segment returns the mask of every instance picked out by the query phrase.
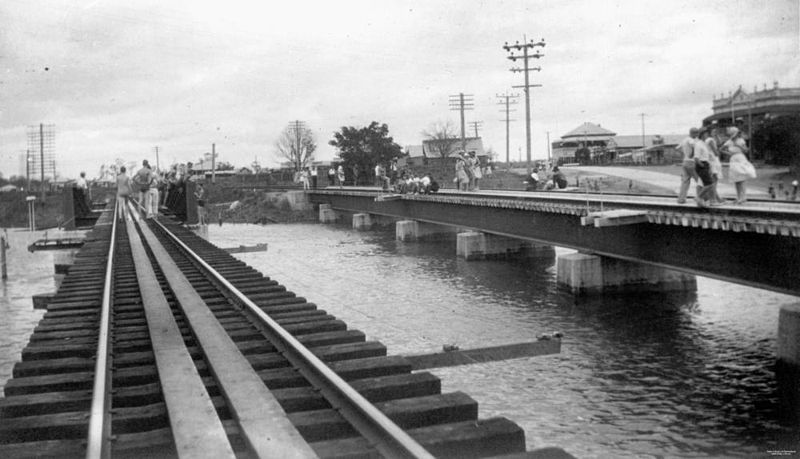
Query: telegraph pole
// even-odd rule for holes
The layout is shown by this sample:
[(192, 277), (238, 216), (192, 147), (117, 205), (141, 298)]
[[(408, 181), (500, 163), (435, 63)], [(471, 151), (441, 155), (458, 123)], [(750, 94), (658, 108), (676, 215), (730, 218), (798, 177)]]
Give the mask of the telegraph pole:
[(215, 180), (215, 168), (216, 170), (215, 163), (216, 154), (215, 149), (215, 143), (212, 143), (212, 151), (211, 155), (212, 167), (212, 183), (216, 183)]
[(478, 130), (483, 127), (482, 126), (483, 122), (481, 121), (473, 121), (469, 123), (470, 125), (474, 130), (475, 134), (475, 138), (479, 138), (479, 132)]
[(461, 127), (461, 137), (462, 149), (465, 153), (466, 151), (465, 117), (464, 112), (466, 110), (474, 110), (474, 95), (466, 95), (462, 92), (457, 95), (451, 95), (449, 101), (451, 110), (456, 110), (460, 111)]
[(31, 180), (31, 176), (30, 178), (31, 170), (30, 172), (32, 159), (30, 149), (26, 149), (26, 174), (27, 180), (26, 191), (29, 195), (30, 194)]
[(295, 167), (298, 172), (303, 166), (302, 161), (302, 130), (305, 129), (305, 123), (299, 120), (295, 120), (289, 124), (289, 129), (294, 131), (295, 137), (295, 147), (294, 145), (295, 153)]
[(43, 204), (46, 196), (45, 192), (44, 183), (44, 133), (43, 124), (40, 123), (39, 137), (40, 143), (40, 161), (41, 179), (40, 186), (41, 198)]
[(646, 147), (645, 136), (645, 126), (644, 119), (646, 115), (645, 113), (640, 113), (639, 115), (641, 118), (642, 139), (642, 147), (643, 151)]
[(155, 146), (154, 148), (156, 157), (156, 170), (159, 171), (160, 171), (159, 151), (159, 146)]
[[(518, 59), (522, 59), (524, 66), (522, 69), (515, 67), (509, 70), (513, 72), (524, 72), (524, 80), (525, 84), (521, 86), (512, 86), (515, 88), (523, 87), (525, 93), (526, 113), (526, 148), (527, 170), (529, 176), (532, 170), (531, 161), (531, 139), (530, 116), (530, 88), (535, 87), (542, 87), (538, 84), (532, 86), (529, 82), (529, 75), (530, 71), (541, 71), (541, 67), (531, 68), (529, 64), (530, 59), (540, 59), (543, 55), (537, 49), (535, 54), (530, 54), (529, 51), (537, 47), (545, 47), (544, 38), (538, 42), (531, 40), (528, 43), (526, 37), (523, 37), (523, 43), (521, 44), (517, 41), (514, 45), (510, 45), (506, 42), (503, 48), (511, 54), (507, 57), (514, 62)], [(524, 55), (520, 56), (514, 55), (514, 51), (522, 51)]]
[(550, 138), (549, 136), (550, 132), (548, 131), (546, 131), (547, 139), (547, 157), (548, 165), (550, 165), (551, 159), (551, 147)]
[(507, 167), (510, 167), (510, 122), (515, 120), (510, 119), (510, 112), (515, 110), (510, 110), (510, 105), (519, 103), (516, 99), (520, 96), (517, 94), (507, 94), (498, 94), (495, 96), (505, 101), (503, 102), (498, 102), (499, 105), (505, 105), (505, 109), (500, 112), (505, 112), (505, 119), (500, 120), (506, 122), (506, 159)]

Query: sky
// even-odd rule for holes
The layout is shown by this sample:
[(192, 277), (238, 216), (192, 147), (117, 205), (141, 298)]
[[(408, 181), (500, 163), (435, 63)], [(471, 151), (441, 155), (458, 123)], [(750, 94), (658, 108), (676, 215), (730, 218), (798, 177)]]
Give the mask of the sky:
[(525, 158), (525, 107), (522, 74), (508, 70), (516, 65), (502, 47), (505, 42), (544, 39), (543, 57), (531, 61), (530, 83), (542, 86), (530, 89), (533, 159), (547, 158), (547, 138), (553, 141), (583, 123), (589, 121), (623, 135), (658, 134), (682, 134), (711, 114), (712, 99), (742, 87), (748, 92), (778, 82), (781, 87), (800, 87), (800, 0), (559, 0), (294, 1), (290, 2), (177, 0), (129, 1), (3, 0), (0, 4), (0, 173), (4, 176), (23, 174), (28, 127), (42, 123), (55, 125), (56, 170), (61, 178), (73, 178), (85, 170), (89, 178), (99, 176), (100, 165), (124, 161), (156, 160), (155, 146), (161, 167), (177, 162), (196, 161), (214, 145), (220, 160), (246, 167), (256, 159), (262, 166), (274, 167), (281, 161), (274, 144), (291, 121), (300, 120), (315, 133), (318, 160), (331, 160), (337, 152), (327, 143), (342, 126), (366, 127), (372, 120), (387, 124), (395, 141), (402, 146), (420, 144), (433, 125), (447, 123), (460, 131), (460, 113), (449, 108), (450, 95), (469, 94), (475, 106), (464, 115), (468, 124), (479, 120), (483, 142), (505, 160), (506, 128), (498, 94), (519, 94), (510, 126), (511, 159)]

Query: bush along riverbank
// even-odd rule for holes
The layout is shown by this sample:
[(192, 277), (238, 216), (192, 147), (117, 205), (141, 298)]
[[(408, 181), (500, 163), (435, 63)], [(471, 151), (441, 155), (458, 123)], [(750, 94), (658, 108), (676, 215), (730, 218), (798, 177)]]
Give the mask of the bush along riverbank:
[(241, 192), (239, 199), (231, 202), (216, 202), (211, 193), (211, 202), (206, 205), (209, 224), (221, 222), (238, 223), (252, 223), (256, 224), (306, 222), (317, 221), (317, 214), (310, 205), (303, 208), (295, 208), (288, 199), (286, 193), (246, 192)]

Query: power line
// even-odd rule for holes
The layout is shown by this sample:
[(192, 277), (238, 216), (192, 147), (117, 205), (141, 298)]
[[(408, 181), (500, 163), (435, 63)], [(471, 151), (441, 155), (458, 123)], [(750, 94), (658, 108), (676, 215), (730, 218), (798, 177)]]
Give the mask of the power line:
[[(544, 56), (537, 49), (535, 54), (530, 54), (529, 51), (537, 47), (545, 47), (544, 38), (538, 42), (531, 40), (529, 43), (524, 35), (522, 45), (518, 41), (513, 45), (509, 45), (507, 41), (503, 47), (510, 55), (506, 57), (514, 62), (518, 59), (523, 59), (524, 68), (519, 68), (515, 67), (510, 69), (513, 72), (524, 72), (524, 85), (520, 86), (511, 86), (515, 88), (523, 88), (525, 93), (526, 111), (526, 148), (527, 170), (529, 176), (532, 170), (531, 163), (531, 140), (530, 117), (530, 88), (535, 87), (542, 87), (538, 84), (532, 85), (529, 82), (529, 73), (532, 71), (541, 71), (541, 67), (531, 68), (529, 64), (530, 59), (538, 59)], [(522, 51), (522, 56), (514, 55), (515, 50), (517, 52)]]
[(520, 96), (517, 94), (510, 94), (507, 93), (503, 94), (498, 94), (495, 96), (505, 101), (497, 103), (500, 105), (505, 105), (505, 109), (500, 111), (505, 113), (505, 118), (500, 121), (506, 122), (506, 163), (510, 165), (510, 122), (515, 120), (510, 119), (510, 112), (515, 110), (510, 109), (510, 106), (519, 103), (516, 99)]

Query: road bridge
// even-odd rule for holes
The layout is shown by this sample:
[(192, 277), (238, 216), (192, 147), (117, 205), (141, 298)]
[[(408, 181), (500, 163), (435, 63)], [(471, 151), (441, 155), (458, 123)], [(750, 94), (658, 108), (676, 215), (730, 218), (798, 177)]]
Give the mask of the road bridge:
[(410, 194), (387, 196), (375, 188), (328, 188), (306, 192), (314, 204), (328, 204), (335, 210), (353, 213), (364, 213), (470, 229), (497, 235), (550, 244), (609, 257), (652, 265), (794, 295), (800, 295), (800, 206), (792, 203), (758, 202), (709, 208), (699, 208), (689, 204), (677, 204), (674, 197), (596, 194), (592, 193), (484, 191), (464, 193), (446, 190), (433, 194)]

